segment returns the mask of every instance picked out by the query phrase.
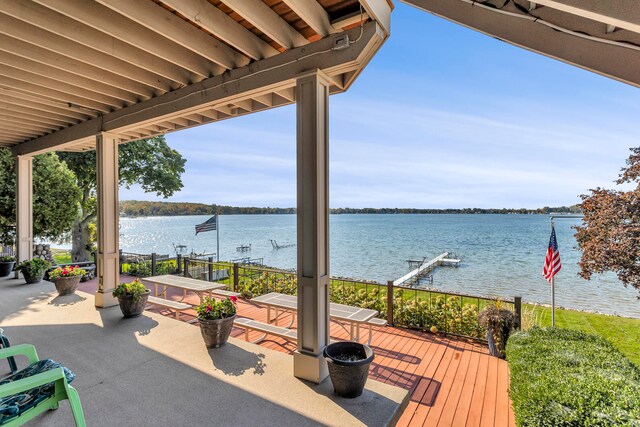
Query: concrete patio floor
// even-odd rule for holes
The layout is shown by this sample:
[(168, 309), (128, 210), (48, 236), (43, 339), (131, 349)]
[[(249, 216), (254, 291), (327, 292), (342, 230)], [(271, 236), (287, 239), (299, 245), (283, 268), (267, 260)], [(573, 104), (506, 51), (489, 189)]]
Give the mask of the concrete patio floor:
[[(361, 425), (380, 426), (395, 423), (408, 401), (408, 391), (369, 379), (363, 397), (353, 400), (333, 396), (331, 383), (327, 380), (319, 386), (293, 378), (293, 356), (232, 338), (222, 349), (206, 349), (197, 327), (148, 311), (137, 319), (123, 319), (118, 307), (95, 309), (93, 295), (82, 292), (66, 297), (57, 296), (53, 284), (46, 282), (34, 285), (24, 285), (24, 280), (0, 279), (0, 324), (14, 344), (31, 343), (35, 345), (41, 358), (49, 357), (70, 367), (78, 376), (73, 385), (79, 390), (88, 426), (215, 425), (247, 426), (252, 425)], [(69, 405), (63, 402), (59, 410), (43, 414), (30, 425), (67, 426), (73, 423)], [(3, 361), (0, 365), (0, 376), (9, 370)]]

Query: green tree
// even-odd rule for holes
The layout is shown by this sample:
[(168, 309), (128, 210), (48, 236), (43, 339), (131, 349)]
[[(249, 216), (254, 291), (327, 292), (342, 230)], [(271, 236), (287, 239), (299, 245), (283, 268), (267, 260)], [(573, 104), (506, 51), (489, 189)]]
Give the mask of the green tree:
[(579, 248), (583, 251), (580, 264), (580, 275), (587, 280), (595, 273), (614, 272), (625, 286), (631, 285), (640, 291), (640, 148), (631, 148), (632, 152), (616, 183), (621, 184), (630, 184), (635, 183), (636, 187), (628, 191), (613, 190), (598, 188), (591, 190), (590, 194), (581, 196), (583, 200), (581, 205), (584, 215), (584, 221), (582, 226), (577, 226), (576, 236)]
[[(78, 203), (80, 199), (80, 192), (73, 173), (58, 157), (54, 152), (35, 156), (33, 162), (33, 230), (34, 236), (46, 239), (57, 240), (63, 237), (68, 231), (76, 216)], [(15, 197), (15, 162), (10, 150), (3, 148), (0, 151), (0, 240), (12, 241), (15, 231)]]
[[(181, 177), (186, 161), (177, 151), (170, 148), (167, 144), (164, 135), (123, 144), (119, 148), (119, 175), (120, 185), (129, 188), (133, 185), (140, 185), (145, 192), (155, 192), (157, 196), (168, 197), (172, 195), (183, 187)], [(71, 228), (72, 246), (71, 256), (73, 261), (84, 261), (90, 258), (91, 245), (90, 226), (96, 219), (97, 214), (96, 191), (96, 155), (94, 150), (85, 152), (60, 152), (59, 156), (76, 175), (77, 183), (82, 192), (79, 212)]]

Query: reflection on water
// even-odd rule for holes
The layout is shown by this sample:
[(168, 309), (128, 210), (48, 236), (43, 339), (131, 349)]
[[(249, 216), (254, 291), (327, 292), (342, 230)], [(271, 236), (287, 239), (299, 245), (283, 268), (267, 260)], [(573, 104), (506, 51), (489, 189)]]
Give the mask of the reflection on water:
[[(453, 252), (464, 260), (459, 268), (439, 268), (433, 273), (434, 287), (457, 292), (508, 297), (520, 295), (527, 301), (550, 303), (550, 290), (541, 273), (549, 237), (549, 220), (547, 216), (531, 215), (331, 215), (331, 275), (371, 279), (382, 282), (398, 278), (408, 271), (406, 260), (434, 257), (445, 251)], [(640, 317), (640, 302), (637, 291), (622, 286), (613, 275), (598, 276), (588, 282), (577, 276), (580, 253), (575, 248), (572, 226), (579, 224), (580, 219), (556, 219), (556, 229), (563, 267), (556, 277), (557, 304), (563, 306)], [(220, 215), (220, 245), (221, 259), (226, 260), (248, 256), (264, 259), (265, 264), (288, 269), (296, 267), (296, 247), (273, 250), (269, 238), (281, 244), (296, 243), (296, 221), (294, 215)], [(195, 236), (194, 226), (206, 220), (208, 216), (121, 218), (121, 248), (129, 252), (173, 254), (173, 244), (183, 244), (197, 252), (216, 252), (216, 232), (209, 232)], [(237, 252), (236, 247), (250, 244), (251, 252)]]

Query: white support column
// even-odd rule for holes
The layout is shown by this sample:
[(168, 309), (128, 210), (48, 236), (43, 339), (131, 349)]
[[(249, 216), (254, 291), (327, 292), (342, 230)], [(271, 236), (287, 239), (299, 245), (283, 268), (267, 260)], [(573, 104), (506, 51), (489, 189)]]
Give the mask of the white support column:
[(97, 209), (98, 271), (98, 290), (95, 296), (95, 306), (100, 307), (109, 307), (117, 304), (117, 300), (110, 295), (119, 282), (119, 218), (118, 195), (119, 180), (118, 175), (118, 136), (110, 133), (101, 133), (96, 136), (97, 180), (97, 194), (98, 204)]
[[(33, 156), (16, 156), (15, 168), (16, 174), (16, 242), (17, 256), (16, 260), (18, 263), (33, 258), (33, 206), (32, 162)], [(18, 272), (15, 272), (15, 278), (19, 277)]]
[(294, 355), (294, 373), (296, 377), (319, 383), (327, 377), (328, 369), (322, 354), (324, 348), (329, 342), (329, 292), (330, 288), (329, 255), (329, 152), (328, 129), (328, 100), (330, 83), (328, 79), (320, 70), (298, 77), (296, 89), (297, 115), (297, 256), (298, 300), (298, 348)]

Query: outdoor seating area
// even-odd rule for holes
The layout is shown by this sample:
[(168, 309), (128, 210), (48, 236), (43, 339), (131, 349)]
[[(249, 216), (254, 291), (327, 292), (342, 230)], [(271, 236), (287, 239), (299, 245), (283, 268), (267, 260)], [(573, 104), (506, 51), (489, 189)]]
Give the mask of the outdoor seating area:
[[(376, 355), (370, 369), (368, 387), (378, 382), (398, 387), (411, 394), (398, 420), (398, 425), (407, 426), (427, 425), (432, 426), (464, 425), (471, 426), (515, 426), (515, 420), (508, 393), (509, 381), (509, 370), (506, 362), (490, 356), (485, 344), (475, 341), (395, 327), (373, 325), (373, 336), (371, 346)], [(269, 323), (266, 306), (240, 298), (238, 302), (238, 319), (232, 332), (233, 342), (259, 342), (260, 348), (290, 355), (296, 350), (296, 326), (290, 312), (279, 312), (279, 326)], [(195, 320), (196, 313), (192, 308), (181, 312), (180, 321), (194, 331), (191, 346), (204, 348), (198, 328), (188, 323)], [(165, 298), (193, 305), (200, 303), (197, 295), (189, 293), (185, 299), (180, 289), (170, 288)], [(331, 326), (331, 341), (349, 339), (349, 327), (332, 319)], [(170, 309), (150, 303), (146, 308), (149, 315), (157, 313), (174, 320), (174, 312)], [(80, 290), (92, 294), (97, 288), (96, 280), (80, 284)], [(265, 334), (264, 330), (253, 327), (257, 324), (266, 325), (275, 330)], [(328, 379), (323, 382), (324, 386), (331, 383)], [(283, 328), (291, 323), (291, 329)], [(121, 313), (115, 308), (116, 316)]]

